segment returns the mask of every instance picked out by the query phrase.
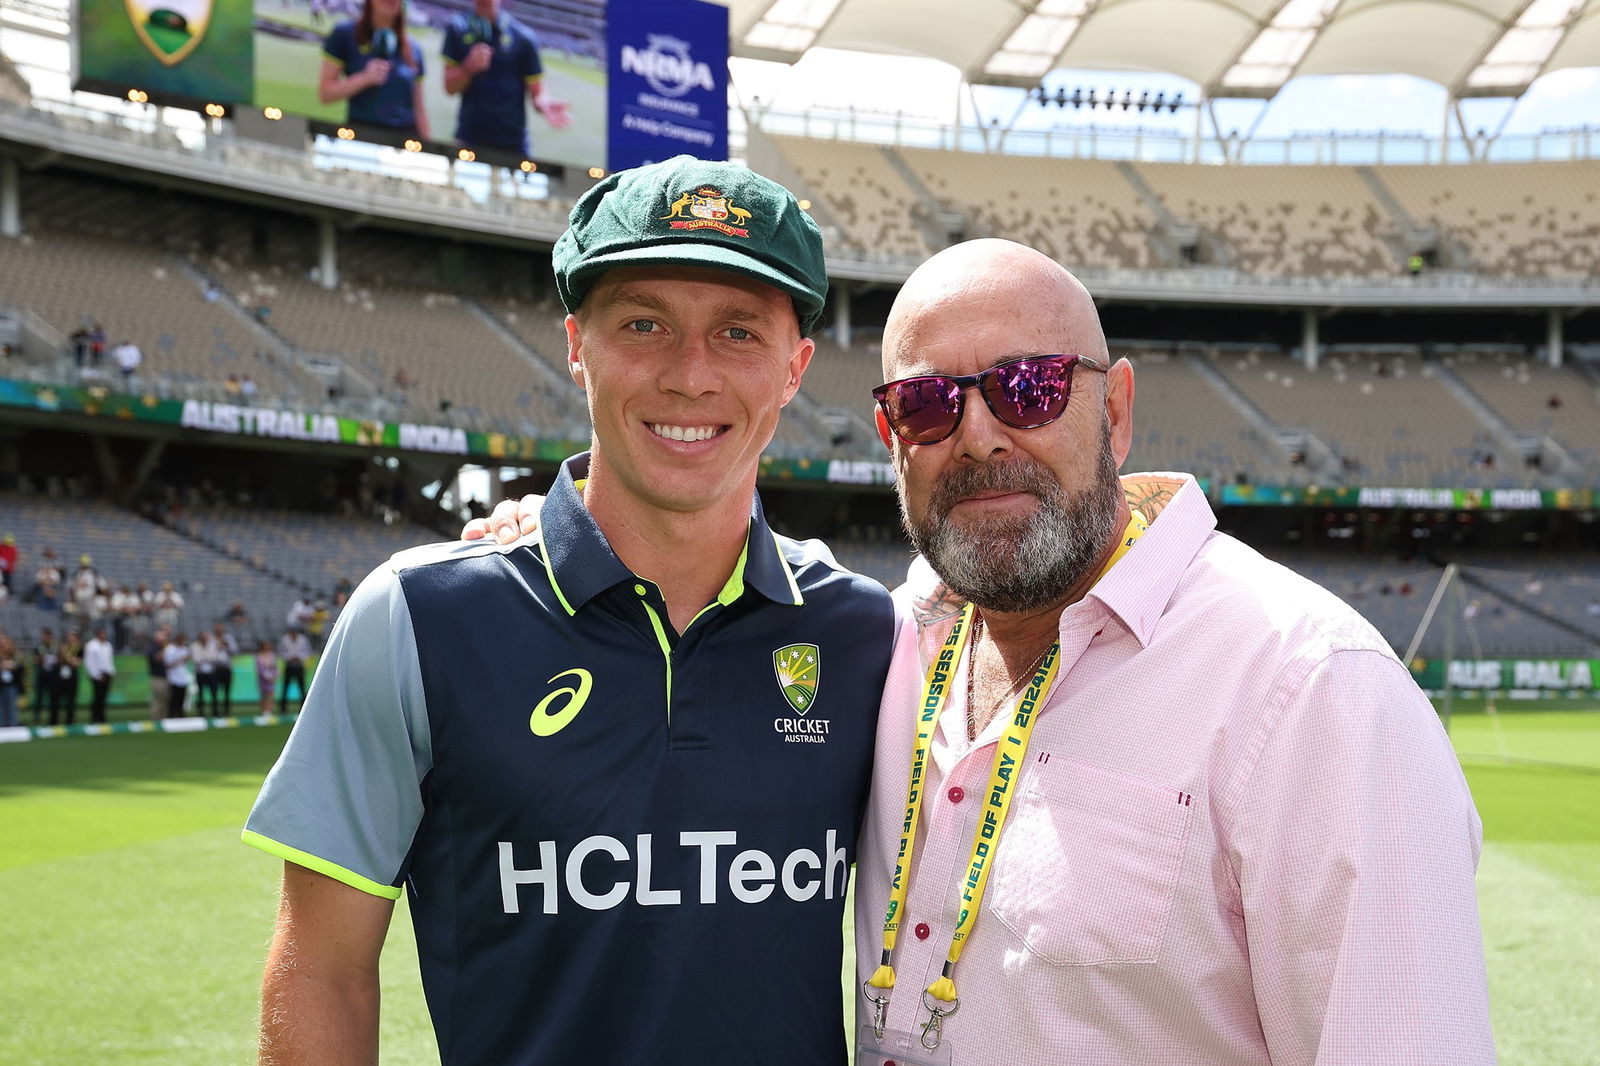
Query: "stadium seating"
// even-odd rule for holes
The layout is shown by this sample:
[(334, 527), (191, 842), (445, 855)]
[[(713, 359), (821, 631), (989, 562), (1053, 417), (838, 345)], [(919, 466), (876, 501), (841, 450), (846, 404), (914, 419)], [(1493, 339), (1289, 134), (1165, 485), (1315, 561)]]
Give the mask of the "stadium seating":
[(1343, 461), (1343, 479), (1346, 484), (1448, 485), (1464, 487), (1498, 487), (1523, 484), (1529, 477), (1515, 457), (1504, 455), (1485, 426), (1436, 380), (1436, 371), (1414, 352), (1331, 352), (1315, 372), (1277, 355), (1217, 355), (1212, 364), (1226, 379), (1279, 427), (1308, 429)]
[(45, 547), (54, 547), (65, 578), (70, 579), (81, 555), (90, 554), (95, 568), (114, 587), (148, 582), (152, 590), (171, 580), (186, 602), (178, 625), (191, 633), (221, 618), (235, 602), (243, 602), (258, 624), (280, 623), (291, 601), (303, 591), (289, 581), (217, 551), (203, 550), (184, 535), (101, 501), (61, 499), (39, 494), (0, 494), (0, 527), (15, 536), (21, 554), (12, 605), (11, 635), (30, 645), (44, 625), (62, 630), (62, 616), (19, 603), (31, 584)]
[(1394, 166), (1374, 170), (1416, 222), (1437, 226), (1442, 235), (1465, 249), (1468, 262), (1459, 265), (1481, 274), (1505, 277), (1590, 277), (1600, 273), (1600, 161), (1543, 163), (1505, 163), (1447, 166)]
[[(1266, 276), (1371, 277), (1393, 276), (1400, 272), (1401, 259), (1385, 240), (1399, 229), (1351, 168), (1319, 166), (1220, 166), (1138, 163), (1138, 171), (1180, 223), (1193, 224), (1222, 242), (1234, 261), (1225, 263), (1251, 274)], [(1435, 176), (1451, 168), (1430, 168)]]
[(1232, 481), (1241, 477), (1254, 482), (1283, 480), (1285, 462), (1272, 445), (1188, 363), (1188, 357), (1167, 350), (1124, 350), (1112, 345), (1112, 357), (1129, 356), (1135, 370), (1135, 398), (1132, 448), (1123, 470), (1176, 470), (1220, 481)]
[[(108, 348), (127, 338), (143, 351), (142, 380), (161, 381), (214, 392), (221, 399), (228, 374), (253, 377), (263, 399), (295, 395), (299, 386), (272, 361), (259, 356), (262, 345), (233, 310), (203, 298), (203, 284), (169, 254), (132, 243), (43, 228), (32, 228), (19, 239), (0, 239), (0, 301), (35, 311), (64, 337), (98, 320), (108, 333)], [(108, 354), (102, 372), (108, 381), (118, 377)]]
[[(260, 510), (241, 511), (223, 508), (188, 512), (170, 519), (173, 527), (253, 569), (284, 574), (308, 596), (332, 601), (334, 588), (342, 581), (358, 582), (396, 551), (440, 540), (438, 533), (408, 522), (386, 523), (373, 519)], [(288, 605), (287, 600), (272, 621), (281, 620)]]
[[(333, 292), (280, 267), (245, 267), (218, 256), (204, 263), (244, 306), (267, 309), (267, 323), (301, 353), (337, 355), (376, 391), (400, 404), (400, 416), (435, 422), (444, 414), (469, 423), (491, 422), (517, 432), (539, 435), (550, 425), (564, 426), (565, 418), (544, 391), (536, 389), (534, 370), (463, 299), (447, 293), (346, 282)], [(403, 389), (396, 385), (401, 370), (415, 383)]]
[(1035, 247), (1068, 266), (1110, 268), (1146, 268), (1158, 265), (1148, 238), (1157, 220), (1113, 162), (1054, 159), (903, 148), (897, 150), (933, 195), (967, 213), (967, 236), (1004, 236)]
[[(1590, 555), (1562, 560), (1477, 552), (1459, 556), (1463, 577), (1439, 609), (1454, 616), (1437, 615), (1425, 633), (1418, 653), (1427, 657), (1442, 656), (1448, 642), (1455, 658), (1537, 656), (1600, 656), (1600, 616), (1589, 614), (1588, 605), (1600, 596), (1600, 558)], [(1353, 554), (1267, 548), (1266, 554), (1335, 593), (1362, 613), (1397, 651), (1404, 651), (1413, 639), (1444, 570), (1421, 560), (1402, 561), (1379, 554)]]
[(844, 233), (827, 235), (845, 244), (856, 258), (890, 257), (918, 261), (935, 250), (911, 219), (911, 206), (917, 202), (916, 195), (896, 171), (881, 147), (853, 142), (772, 136), (771, 141), (803, 178), (806, 188), (801, 192), (825, 203), (844, 228)]
[(1449, 359), (1454, 372), (1485, 402), (1516, 430), (1551, 436), (1570, 456), (1588, 469), (1600, 469), (1600, 404), (1595, 388), (1573, 369), (1557, 369), (1505, 351), (1476, 352), (1467, 349)]

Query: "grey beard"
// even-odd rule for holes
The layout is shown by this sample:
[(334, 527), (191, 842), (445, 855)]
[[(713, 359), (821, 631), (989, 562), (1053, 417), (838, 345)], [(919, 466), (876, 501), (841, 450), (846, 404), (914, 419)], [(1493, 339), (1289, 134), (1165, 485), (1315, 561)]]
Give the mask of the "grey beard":
[[(1093, 485), (1068, 493), (1046, 467), (1024, 456), (999, 464), (983, 464), (956, 468), (936, 483), (923, 524), (916, 526), (908, 515), (902, 486), (900, 496), (903, 523), (914, 545), (952, 591), (982, 609), (1006, 613), (1034, 612), (1059, 600), (1089, 574), (1112, 538), (1121, 491), (1107, 426), (1103, 426)], [(991, 517), (957, 525), (948, 518), (953, 505), (982, 491), (1026, 491), (1039, 498), (1039, 506), (1030, 517)]]

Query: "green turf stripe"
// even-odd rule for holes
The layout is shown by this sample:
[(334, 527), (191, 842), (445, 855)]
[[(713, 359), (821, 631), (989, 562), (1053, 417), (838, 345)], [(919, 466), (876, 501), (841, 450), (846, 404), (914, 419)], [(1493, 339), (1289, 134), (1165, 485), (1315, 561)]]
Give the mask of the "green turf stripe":
[(399, 887), (382, 884), (321, 858), (291, 847), (246, 829), (242, 834), (242, 841), (285, 860), (332, 878), (366, 893), (392, 900), (398, 899), (402, 893)]
[(279, 715), (268, 714), (243, 717), (193, 717), (176, 719), (123, 721), (100, 724), (80, 724), (53, 726), (16, 727), (0, 729), (0, 743), (19, 742), (34, 739), (54, 739), (70, 736), (104, 736), (117, 734), (162, 732), (169, 733), (197, 732), (206, 730), (274, 726), (291, 723), (296, 719), (297, 714)]

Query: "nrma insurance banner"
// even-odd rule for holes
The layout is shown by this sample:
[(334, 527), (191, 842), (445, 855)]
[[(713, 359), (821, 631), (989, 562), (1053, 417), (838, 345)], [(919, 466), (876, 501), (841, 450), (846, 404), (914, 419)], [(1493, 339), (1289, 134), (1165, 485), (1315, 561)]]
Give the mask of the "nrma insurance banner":
[(608, 166), (615, 171), (684, 154), (715, 160), (727, 159), (728, 8), (695, 0), (612, 0), (609, 6), (609, 118)]

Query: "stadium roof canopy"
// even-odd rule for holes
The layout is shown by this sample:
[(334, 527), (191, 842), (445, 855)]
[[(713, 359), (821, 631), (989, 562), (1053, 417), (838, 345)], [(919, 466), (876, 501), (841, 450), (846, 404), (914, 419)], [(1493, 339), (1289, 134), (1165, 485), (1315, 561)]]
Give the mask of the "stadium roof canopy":
[(1160, 71), (1196, 81), (1210, 97), (1271, 97), (1292, 77), (1328, 74), (1411, 74), (1444, 85), (1453, 96), (1519, 96), (1539, 75), (1563, 68), (1600, 66), (1600, 0), (729, 0), (734, 55), (793, 63), (811, 46), (936, 58), (956, 66), (970, 83), (1031, 87), (1057, 68)]

